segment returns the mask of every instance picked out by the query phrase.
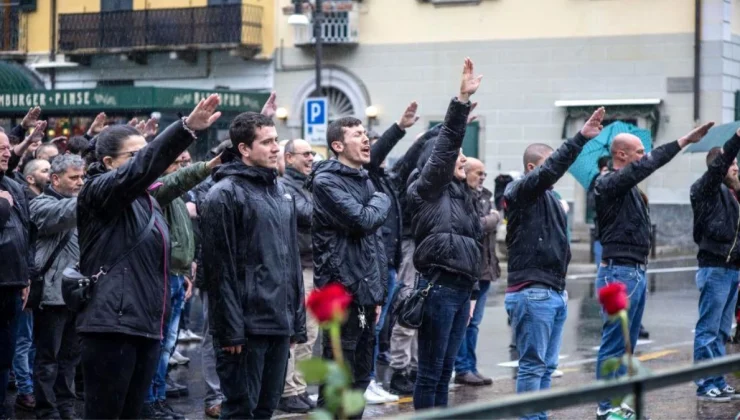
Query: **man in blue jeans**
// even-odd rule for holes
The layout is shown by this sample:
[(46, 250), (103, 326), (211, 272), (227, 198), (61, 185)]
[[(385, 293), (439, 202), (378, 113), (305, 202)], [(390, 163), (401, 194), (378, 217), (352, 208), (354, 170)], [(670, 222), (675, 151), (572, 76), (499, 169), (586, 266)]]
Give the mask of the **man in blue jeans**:
[[(685, 147), (700, 140), (714, 123), (708, 123), (695, 129), (679, 140), (660, 146), (647, 155), (641, 140), (634, 135), (623, 133), (616, 135), (611, 144), (612, 170), (598, 177), (594, 186), (597, 220), (603, 252), (596, 280), (596, 291), (612, 282), (621, 282), (625, 284), (629, 298), (629, 330), (631, 343), (637, 343), (646, 297), (645, 271), (650, 249), (651, 225), (647, 198), (638, 187), (639, 183), (668, 162)], [(611, 322), (602, 310), (602, 339), (597, 359), (596, 374), (598, 379), (602, 379), (601, 366), (606, 359), (624, 356), (624, 341), (619, 323)], [(609, 400), (600, 401), (597, 413), (597, 419), (608, 419), (612, 414), (629, 418), (634, 416), (633, 409), (623, 404), (619, 407), (612, 407)], [(626, 368), (622, 367), (605, 377), (621, 376), (626, 372)]]
[[(699, 247), (697, 258), (700, 267), (695, 279), (700, 292), (699, 305), (699, 317), (696, 325), (694, 345), (694, 361), (710, 360), (726, 355), (725, 346), (730, 337), (737, 299), (738, 280), (740, 273), (740, 249), (737, 245), (740, 234), (740, 208), (737, 197), (740, 186), (738, 178), (738, 166), (736, 157), (740, 151), (740, 129), (724, 146), (711, 149), (706, 158), (708, 169), (701, 178), (692, 185), (690, 197), (694, 216), (694, 239)], [(698, 399), (705, 401), (726, 402), (739, 397), (734, 388), (728, 385), (723, 376), (713, 376), (696, 380)]]
[[(567, 215), (559, 199), (553, 191), (553, 186), (565, 173), (581, 152), (584, 145), (601, 132), (605, 109), (598, 108), (574, 138), (568, 140), (554, 152), (550, 146), (543, 144), (532, 144), (525, 149), (523, 160), (525, 171), (524, 177), (509, 183), (504, 193), (504, 203), (508, 222), (506, 240), (509, 258), (509, 273), (505, 299), (505, 307), (511, 321), (519, 357), (516, 390), (520, 393), (550, 389), (552, 374), (557, 368), (564, 324), (567, 314), (567, 304), (568, 296), (565, 290), (565, 278), (571, 257), (568, 235)], [(540, 420), (547, 419), (545, 411), (526, 415), (524, 419)]]

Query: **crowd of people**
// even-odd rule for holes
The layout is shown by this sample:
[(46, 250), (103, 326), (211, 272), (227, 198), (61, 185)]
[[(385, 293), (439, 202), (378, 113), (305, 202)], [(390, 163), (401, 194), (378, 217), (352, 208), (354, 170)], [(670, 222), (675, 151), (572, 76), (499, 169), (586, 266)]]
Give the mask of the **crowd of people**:
[[(507, 221), (508, 274), (505, 302), (518, 359), (517, 393), (549, 389), (557, 364), (568, 303), (565, 280), (570, 257), (567, 210), (553, 189), (588, 141), (600, 135), (605, 109), (597, 109), (576, 136), (554, 150), (544, 143), (527, 146), (523, 157), (524, 175), (510, 181), (499, 198), (484, 187), (485, 163), (462, 154), (463, 139), (477, 103), (470, 101), (482, 81), (466, 58), (458, 94), (450, 101), (444, 122), (420, 134), (390, 169), (386, 158), (417, 120), (418, 103), (412, 101), (398, 121), (380, 135), (366, 131), (360, 119), (345, 117), (329, 123), (326, 142), (333, 157), (318, 162), (310, 143), (297, 138), (280, 144), (273, 118), (277, 104), (273, 93), (261, 113), (244, 112), (230, 121), (229, 138), (211, 150), (205, 162), (192, 163), (187, 148), (220, 117), (217, 94), (202, 100), (189, 114), (160, 131), (156, 120), (107, 126), (104, 113), (96, 118), (86, 136), (42, 142), (46, 124), (39, 108), (31, 109), (18, 127), (0, 135), (0, 291), (0, 401), (4, 401), (10, 372), (17, 387), (16, 408), (34, 411), (37, 418), (125, 418), (184, 419), (167, 401), (188, 391), (168, 376), (168, 365), (186, 359), (174, 350), (178, 339), (201, 339), (182, 325), (193, 290), (199, 289), (205, 325), (202, 346), (205, 415), (214, 418), (270, 418), (276, 409), (301, 414), (325, 405), (322, 386), (316, 401), (295, 364), (312, 356), (317, 343), (323, 358), (333, 358), (333, 348), (305, 307), (305, 296), (313, 289), (340, 282), (353, 299), (341, 332), (341, 351), (352, 372), (352, 388), (362, 391), (368, 404), (397, 401), (400, 395), (412, 395), (415, 410), (447, 406), (449, 382), (478, 387), (493, 384), (477, 367), (476, 347), (488, 291), (501, 274), (496, 252), (496, 231), (504, 210)], [(710, 122), (646, 155), (640, 138), (620, 133), (612, 142), (610, 164), (595, 178), (592, 189), (601, 250), (596, 288), (618, 280), (628, 286), (630, 339), (636, 343), (645, 302), (645, 276), (651, 228), (647, 199), (637, 185), (708, 131)], [(737, 136), (708, 154), (708, 172), (691, 189), (700, 266), (697, 282), (702, 291), (695, 354), (697, 361), (723, 355), (736, 302), (740, 246), (726, 226), (740, 226), (736, 156), (740, 147)], [(425, 290), (425, 308), (419, 329), (407, 328), (394, 320), (402, 290)], [(597, 365), (625, 352), (621, 331), (605, 317)], [(725, 402), (737, 394), (720, 376), (699, 381), (699, 398)], [(634, 415), (628, 406), (613, 407), (606, 401), (599, 403), (597, 418)], [(376, 372), (377, 363), (389, 364), (393, 375), (386, 384)], [(84, 399), (84, 413), (75, 413), (75, 399)], [(525, 418), (546, 419), (546, 413), (534, 413)], [(0, 419), (9, 415), (0, 405)]]

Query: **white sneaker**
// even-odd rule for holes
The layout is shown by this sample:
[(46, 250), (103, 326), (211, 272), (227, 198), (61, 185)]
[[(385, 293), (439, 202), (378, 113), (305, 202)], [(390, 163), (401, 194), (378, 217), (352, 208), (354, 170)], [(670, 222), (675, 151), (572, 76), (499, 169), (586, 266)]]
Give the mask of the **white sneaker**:
[(364, 396), (364, 398), (367, 404), (370, 405), (374, 405), (383, 404), (386, 402), (384, 398), (379, 395), (375, 393), (369, 388), (365, 391)]
[(191, 360), (187, 357), (181, 354), (176, 350), (175, 350), (172, 355), (170, 359), (169, 364), (172, 364), (173, 359), (175, 362), (175, 364), (182, 365), (188, 364)]
[(563, 371), (559, 370), (555, 370), (551, 375), (551, 378), (559, 378), (563, 376), (564, 375)]
[(385, 399), (385, 402), (397, 402), (399, 399), (399, 397), (388, 392), (379, 384), (374, 380), (373, 379), (367, 388), (377, 395)]
[(203, 338), (194, 333), (192, 330), (186, 329), (188, 330), (181, 331), (181, 333), (180, 334), (184, 336), (184, 341), (201, 341), (204, 339)]

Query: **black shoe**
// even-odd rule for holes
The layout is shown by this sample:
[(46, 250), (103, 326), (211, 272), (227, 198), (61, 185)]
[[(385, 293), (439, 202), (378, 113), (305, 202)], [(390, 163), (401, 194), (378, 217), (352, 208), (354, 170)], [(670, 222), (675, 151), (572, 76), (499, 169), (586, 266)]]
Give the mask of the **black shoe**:
[(389, 389), (390, 392), (397, 395), (412, 395), (414, 390), (415, 383), (410, 380), (408, 375), (405, 372), (396, 370), (393, 374), (391, 378)]
[(476, 375), (472, 372), (466, 372), (466, 373), (455, 375), (454, 383), (456, 384), (472, 386), (484, 386), (485, 384), (484, 380)]
[(141, 412), (141, 416), (143, 419), (156, 420), (174, 420), (174, 418), (167, 413), (163, 412), (159, 407), (159, 404), (155, 402), (156, 403), (150, 403), (144, 404)]
[(474, 374), (484, 382), (484, 385), (492, 385), (493, 383), (493, 379), (489, 377), (487, 377), (483, 375), (478, 372), (474, 372)]
[(313, 401), (310, 397), (308, 393), (309, 392), (305, 392), (299, 396), (305, 404), (306, 403), (311, 409), (315, 409), (317, 406), (316, 402)]
[(189, 395), (189, 391), (187, 386), (178, 383), (171, 379), (171, 377), (167, 374), (165, 379), (166, 385), (166, 398), (172, 398), (185, 397)]
[(650, 335), (650, 334), (641, 324), (640, 329), (638, 334), (638, 338), (643, 339), (649, 339)]
[(288, 413), (298, 413), (303, 414), (307, 413), (312, 409), (309, 405), (304, 402), (301, 396), (293, 396), (281, 398), (278, 407), (279, 410)]
[(159, 410), (167, 415), (171, 418), (175, 420), (184, 420), (187, 418), (181, 414), (176, 412), (166, 401), (159, 401), (155, 404), (157, 404)]

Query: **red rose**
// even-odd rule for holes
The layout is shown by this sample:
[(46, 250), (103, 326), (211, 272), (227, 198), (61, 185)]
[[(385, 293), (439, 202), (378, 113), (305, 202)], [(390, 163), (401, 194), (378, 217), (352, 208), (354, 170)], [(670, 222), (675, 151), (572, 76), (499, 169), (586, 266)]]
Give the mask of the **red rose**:
[(612, 316), (627, 308), (628, 304), (628, 300), (626, 286), (622, 283), (616, 282), (607, 285), (599, 290), (599, 301), (607, 314)]
[(306, 304), (308, 310), (315, 316), (319, 323), (322, 323), (343, 317), (348, 307), (352, 301), (352, 298), (341, 284), (336, 283), (332, 283), (323, 288), (313, 290), (307, 299)]

